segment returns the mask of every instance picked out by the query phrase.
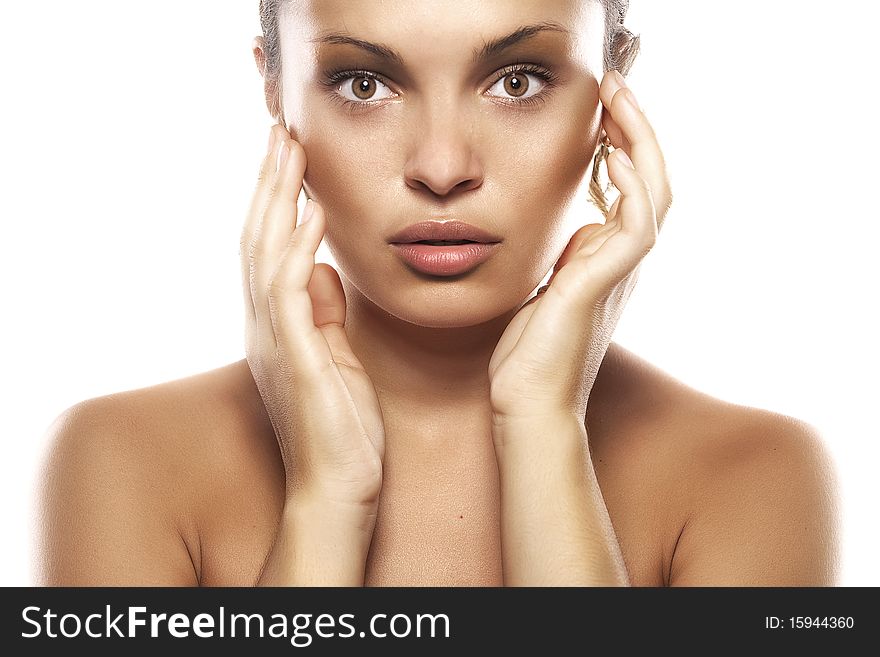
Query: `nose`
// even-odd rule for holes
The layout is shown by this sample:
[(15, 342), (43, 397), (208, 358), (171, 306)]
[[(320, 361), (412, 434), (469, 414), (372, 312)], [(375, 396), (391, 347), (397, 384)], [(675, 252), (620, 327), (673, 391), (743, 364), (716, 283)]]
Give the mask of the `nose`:
[(483, 168), (474, 147), (475, 126), (473, 122), (447, 106), (441, 108), (434, 106), (427, 115), (416, 119), (416, 136), (412, 151), (406, 163), (404, 173), (407, 186), (417, 190), (428, 190), (439, 197), (478, 188), (483, 183)]

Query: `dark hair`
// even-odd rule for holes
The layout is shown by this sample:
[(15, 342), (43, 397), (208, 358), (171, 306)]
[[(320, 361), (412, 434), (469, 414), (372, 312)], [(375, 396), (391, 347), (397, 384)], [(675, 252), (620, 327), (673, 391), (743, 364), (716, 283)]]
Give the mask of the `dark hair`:
[[(640, 37), (629, 31), (624, 24), (629, 5), (629, 0), (596, 0), (602, 3), (605, 17), (605, 29), (603, 45), (603, 72), (614, 69), (626, 76), (631, 69), (640, 48)], [(260, 0), (259, 7), (263, 38), (263, 50), (266, 58), (264, 74), (270, 112), (275, 119), (280, 121), (282, 117), (281, 96), (281, 61), (279, 31), (279, 15), (281, 6), (289, 0)], [(599, 180), (600, 162), (607, 157), (609, 151), (605, 144), (600, 143), (594, 156), (592, 172), (589, 190), (592, 201), (606, 217), (609, 207)]]

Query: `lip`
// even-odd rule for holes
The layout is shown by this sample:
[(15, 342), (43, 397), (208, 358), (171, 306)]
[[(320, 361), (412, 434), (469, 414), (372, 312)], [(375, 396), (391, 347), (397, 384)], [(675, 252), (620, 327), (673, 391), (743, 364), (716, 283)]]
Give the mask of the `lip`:
[[(455, 220), (446, 222), (432, 221), (423, 221), (409, 226), (398, 232), (388, 239), (388, 243), (395, 244), (411, 243), (424, 240), (466, 240), (486, 244), (498, 243), (503, 240), (485, 230), (464, 222)], [(433, 247), (437, 248), (448, 248), (446, 247)]]
[(491, 243), (472, 243), (457, 245), (439, 246), (417, 243), (392, 243), (392, 246), (400, 257), (412, 268), (423, 273), (438, 276), (452, 276), (464, 273), (489, 259), (499, 246), (500, 242)]

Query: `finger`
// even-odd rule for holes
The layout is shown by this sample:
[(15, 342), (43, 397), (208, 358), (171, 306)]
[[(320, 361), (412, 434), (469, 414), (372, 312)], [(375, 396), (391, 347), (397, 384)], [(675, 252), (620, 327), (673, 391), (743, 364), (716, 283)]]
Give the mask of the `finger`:
[(614, 220), (605, 223), (600, 230), (591, 235), (589, 239), (584, 241), (579, 248), (573, 255), (579, 257), (588, 257), (599, 250), (608, 238), (620, 230), (620, 226), (618, 221)]
[(555, 284), (547, 291), (564, 291), (567, 298), (567, 308), (560, 312), (584, 312), (598, 300), (603, 299), (622, 280), (631, 273), (656, 242), (657, 228), (654, 218), (653, 200), (647, 183), (629, 164), (625, 153), (621, 148), (609, 155), (609, 175), (621, 191), (615, 216), (599, 228), (592, 230), (576, 251), (571, 254), (565, 268), (560, 268), (550, 280)]
[(297, 210), (296, 204), (306, 166), (306, 158), (302, 147), (294, 140), (282, 139), (279, 148), (278, 171), (271, 186), (268, 199), (251, 245), (251, 273), (252, 293), (258, 325), (261, 335), (265, 332), (267, 340), (275, 340), (273, 332), (270, 336), (271, 328), (268, 294), (269, 283), (280, 262), (296, 224)]
[(616, 219), (620, 198), (619, 194), (608, 211), (604, 223), (593, 223), (584, 225), (574, 233), (554, 266), (552, 273), (545, 288), (551, 283), (556, 275), (575, 254), (589, 255), (599, 249), (607, 237), (619, 230), (619, 223)]
[[(335, 289), (326, 287), (326, 272), (319, 272), (317, 280), (311, 284), (316, 269), (315, 255), (325, 231), (325, 216), (322, 208), (312, 200), (308, 200), (304, 211), (302, 223), (296, 227), (289, 239), (278, 266), (269, 283), (267, 298), (274, 339), (288, 354), (292, 363), (300, 374), (315, 374), (323, 371), (333, 360), (327, 342), (316, 327), (316, 318), (323, 323), (344, 322), (345, 314), (344, 295), (341, 304)], [(310, 283), (312, 288), (319, 296), (319, 303), (314, 306), (309, 292)]]
[(602, 243), (591, 249), (585, 248), (575, 254), (574, 258), (585, 258), (591, 271), (588, 278), (592, 279), (592, 284), (606, 289), (622, 280), (635, 268), (656, 243), (658, 229), (655, 219), (655, 212), (651, 190), (647, 182), (634, 167), (624, 151), (618, 148), (609, 158), (609, 175), (620, 192), (619, 203), (614, 222), (618, 226), (616, 230), (604, 236)]
[(618, 222), (606, 222), (606, 224), (601, 225), (599, 230), (594, 231), (591, 235), (578, 246), (577, 250), (573, 251), (565, 263), (560, 264), (556, 266), (548, 281), (547, 288), (551, 284), (567, 262), (576, 258), (583, 260), (600, 250), (607, 240), (614, 234), (620, 230)]
[[(555, 342), (565, 353), (574, 353), (583, 348), (583, 340), (589, 338), (588, 334), (580, 331), (558, 330), (554, 327), (583, 326), (584, 319), (606, 304), (608, 299), (619, 292), (618, 284), (633, 273), (656, 239), (653, 202), (647, 182), (625, 162), (625, 153), (620, 149), (609, 156), (609, 174), (621, 193), (616, 220), (607, 230), (596, 230), (591, 237), (556, 274), (553, 282), (539, 297), (542, 303), (533, 303), (534, 315), (524, 327), (520, 340), (528, 344), (540, 344), (547, 340), (541, 333), (550, 330), (556, 333)], [(591, 254), (585, 247), (600, 239), (602, 245)]]
[(362, 365), (352, 350), (344, 328), (346, 317), (346, 301), (343, 287), (338, 272), (327, 263), (316, 263), (308, 286), (308, 292), (312, 303), (313, 321), (314, 325), (322, 334), (330, 348), (334, 362), (362, 369)]
[(276, 175), (281, 143), (290, 139), (290, 134), (284, 126), (276, 123), (270, 130), (270, 148), (261, 165), (257, 184), (252, 199), (245, 228), (245, 232), (251, 236), (254, 234), (267, 204)]
[(550, 280), (551, 281), (556, 272), (560, 270), (582, 246), (586, 242), (593, 236), (603, 230), (605, 224), (599, 223), (591, 223), (581, 227), (574, 233), (554, 266), (554, 270)]
[[(673, 201), (664, 158), (653, 128), (620, 74), (612, 70), (604, 76), (600, 89), (600, 98), (610, 117), (603, 122), (614, 145), (626, 150), (637, 170), (647, 183), (651, 191), (657, 214), (658, 228)], [(620, 136), (613, 134), (618, 127), (625, 143), (621, 143)], [(619, 141), (615, 144), (615, 137)]]
[(239, 252), (246, 312), (251, 321), (255, 321), (255, 309), (251, 292), (250, 269), (250, 251), (255, 231), (265, 206), (271, 184), (275, 174), (277, 155), (279, 131), (285, 129), (277, 124), (270, 129), (268, 149), (261, 163), (256, 186), (241, 234)]
[(623, 148), (631, 153), (632, 146), (626, 138), (621, 128), (617, 125), (609, 112), (603, 112), (601, 119), (602, 126), (604, 131), (608, 136), (614, 148)]

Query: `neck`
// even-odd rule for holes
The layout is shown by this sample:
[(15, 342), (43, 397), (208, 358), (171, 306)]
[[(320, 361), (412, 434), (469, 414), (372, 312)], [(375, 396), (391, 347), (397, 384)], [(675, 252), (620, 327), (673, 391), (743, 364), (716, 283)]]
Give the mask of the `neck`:
[(497, 343), (518, 308), (483, 323), (467, 327), (437, 328), (416, 325), (389, 314), (364, 296), (345, 276), (341, 276), (346, 298), (347, 308), (345, 328), (350, 344), (372, 380), (383, 407), (392, 404), (414, 409), (460, 409), (487, 405), (489, 398), (488, 365)]

